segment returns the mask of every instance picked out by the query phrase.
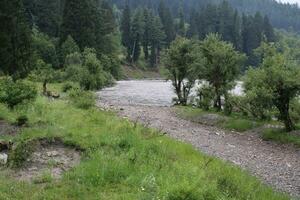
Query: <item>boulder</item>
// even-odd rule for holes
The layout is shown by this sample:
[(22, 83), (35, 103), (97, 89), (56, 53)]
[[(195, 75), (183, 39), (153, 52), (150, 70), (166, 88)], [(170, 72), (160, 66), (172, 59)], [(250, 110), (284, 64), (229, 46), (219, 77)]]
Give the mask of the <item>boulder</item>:
[(8, 155), (4, 153), (0, 153), (0, 165), (6, 165), (8, 160)]

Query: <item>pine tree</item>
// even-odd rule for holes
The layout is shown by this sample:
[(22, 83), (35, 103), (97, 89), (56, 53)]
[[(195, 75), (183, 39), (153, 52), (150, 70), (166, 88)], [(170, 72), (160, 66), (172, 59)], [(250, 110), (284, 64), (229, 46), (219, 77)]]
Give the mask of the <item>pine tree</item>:
[(171, 45), (170, 44), (175, 38), (176, 37), (174, 24), (170, 9), (167, 6), (166, 8), (165, 2), (164, 0), (160, 0), (160, 2), (158, 10), (159, 16), (163, 25), (163, 29), (166, 35), (165, 41), (167, 46)]
[(120, 26), (122, 37), (122, 44), (126, 47), (127, 51), (127, 60), (130, 60), (130, 58), (132, 51), (132, 46), (131, 29), (131, 11), (129, 6), (129, 2), (127, 0), (125, 6), (121, 20), (121, 28)]
[(96, 41), (96, 25), (98, 17), (97, 16), (96, 6), (94, 0), (66, 0), (63, 15), (63, 19), (61, 27), (60, 36), (60, 44), (67, 39), (69, 35), (74, 39), (82, 51), (86, 47), (91, 47), (91, 48), (95, 47)]
[(265, 16), (264, 19), (264, 26), (263, 24), (264, 30), (264, 35), (265, 35), (268, 42), (275, 42), (276, 40), (276, 38), (273, 27), (272, 26), (270, 23), (268, 16)]
[(155, 16), (154, 16), (152, 20), (151, 19), (152, 23), (150, 29), (150, 37), (151, 49), (150, 62), (150, 66), (153, 67), (157, 66), (158, 62), (159, 64), (159, 59), (160, 51), (162, 47), (163, 41), (164, 41), (166, 36), (164, 32), (162, 29), (163, 26), (159, 17)]
[(133, 62), (136, 62), (139, 58), (141, 51), (141, 47), (142, 37), (144, 34), (144, 18), (142, 10), (138, 9), (135, 13), (133, 18), (132, 25), (131, 35), (133, 44), (132, 45), (132, 53), (131, 57)]
[(183, 1), (181, 1), (181, 5), (179, 11), (179, 20), (178, 29), (177, 31), (178, 35), (183, 36), (187, 35), (186, 34), (185, 23), (184, 8), (183, 10), (184, 4), (183, 6)]
[(2, 0), (0, 3), (0, 66), (0, 70), (7, 74), (14, 76), (14, 78), (21, 78), (26, 76), (32, 66), (31, 63), (32, 48), (31, 47), (31, 34), (29, 26), (26, 21), (25, 12), (23, 5), (21, 0)]

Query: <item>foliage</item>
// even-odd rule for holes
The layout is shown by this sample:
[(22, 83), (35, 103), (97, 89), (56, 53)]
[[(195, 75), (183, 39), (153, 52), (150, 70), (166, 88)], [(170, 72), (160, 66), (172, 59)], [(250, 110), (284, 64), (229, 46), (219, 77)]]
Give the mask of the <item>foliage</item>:
[(247, 96), (255, 97), (252, 100), (259, 105), (260, 110), (265, 107), (267, 109), (271, 107), (276, 107), (279, 112), (279, 116), (278, 119), (284, 122), (287, 131), (295, 130), (295, 126), (290, 116), (290, 103), (296, 98), (300, 91), (300, 72), (299, 68), (295, 66), (292, 62), (288, 60), (280, 53), (275, 52), (269, 49), (275, 48), (272, 45), (268, 46), (269, 51), (274, 53), (268, 54), (264, 57), (263, 62), (259, 69), (253, 69), (248, 72), (246, 77), (245, 84), (246, 94), (251, 94)]
[(78, 82), (83, 89), (88, 90), (97, 90), (103, 88), (104, 86), (112, 84), (113, 80), (113, 78), (110, 74), (103, 70), (103, 65), (97, 57), (94, 49), (90, 49), (86, 48), (83, 53), (83, 55), (78, 54), (80, 53), (75, 53), (68, 56), (67, 57), (66, 62), (68, 65), (66, 69), (66, 75), (67, 79), (74, 82)]
[(172, 83), (176, 93), (178, 100), (178, 104), (185, 105), (187, 104), (188, 98), (191, 88), (192, 88), (197, 77), (197, 75), (194, 70), (195, 64), (198, 58), (198, 55), (192, 51), (196, 50), (196, 45), (198, 44), (193, 44), (190, 40), (183, 38), (179, 37), (174, 41), (172, 42), (169, 49), (164, 52), (163, 61), (164, 66), (167, 70), (167, 74), (168, 78), (172, 80)]
[(1, 71), (7, 75), (11, 75), (15, 79), (20, 78), (24, 78), (29, 72), (32, 67), (32, 45), (31, 32), (29, 27), (26, 22), (24, 10), (22, 0), (2, 0), (0, 3), (0, 22), (1, 26), (0, 33), (0, 61)]
[(214, 106), (220, 111), (222, 107), (221, 98), (222, 95), (227, 95), (228, 91), (234, 87), (235, 81), (241, 70), (241, 67), (245, 57), (233, 48), (232, 44), (222, 41), (219, 35), (211, 34), (206, 37), (206, 38), (201, 45), (201, 49), (203, 56), (204, 63), (200, 70), (200, 77), (208, 82), (211, 87), (213, 87), (215, 94), (215, 101)]
[(23, 115), (19, 116), (16, 120), (16, 125), (19, 126), (23, 126), (27, 124), (28, 122), (28, 117), (26, 115)]
[(56, 51), (56, 47), (54, 41), (45, 34), (38, 31), (39, 30), (34, 29), (32, 38), (33, 38), (32, 44), (34, 51), (37, 56), (37, 59), (43, 60), (46, 63), (51, 65), (56, 68), (58, 68), (59, 64), (58, 55)]
[(214, 99), (215, 95), (213, 89), (209, 85), (205, 84), (204, 84), (198, 89), (197, 94), (198, 98), (199, 96), (198, 104), (199, 108), (204, 109), (202, 110), (208, 111), (210, 108)]
[(66, 60), (67, 56), (71, 55), (75, 53), (80, 53), (80, 50), (78, 46), (72, 37), (71, 38), (70, 34), (61, 46), (61, 60), (64, 61)]
[(42, 82), (43, 86), (43, 93), (46, 94), (47, 94), (47, 84), (53, 81), (55, 73), (55, 72), (51, 65), (50, 64), (46, 64), (43, 60), (38, 60), (37, 59), (36, 68), (35, 70), (31, 72), (30, 77), (31, 80), (39, 82)]
[(95, 96), (92, 92), (88, 91), (84, 91), (79, 89), (74, 89), (69, 92), (69, 98), (72, 104), (76, 107), (82, 109), (89, 109), (95, 106), (96, 100)]
[(65, 82), (62, 86), (62, 92), (68, 92), (72, 90), (76, 90), (80, 89), (80, 88), (79, 84), (77, 84), (73, 82)]
[(9, 77), (4, 77), (0, 78), (0, 102), (6, 104), (11, 108), (13, 108), (18, 105), (24, 103), (32, 101), (36, 98), (37, 94), (37, 91), (33, 84), (30, 83), (22, 80), (19, 80), (15, 82)]

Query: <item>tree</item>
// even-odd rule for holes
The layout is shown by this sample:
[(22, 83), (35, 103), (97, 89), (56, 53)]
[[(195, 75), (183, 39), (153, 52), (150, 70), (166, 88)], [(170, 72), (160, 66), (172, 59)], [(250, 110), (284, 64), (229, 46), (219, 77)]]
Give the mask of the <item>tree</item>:
[(141, 9), (137, 9), (134, 15), (132, 22), (132, 28), (131, 32), (132, 42), (132, 50), (131, 57), (133, 62), (135, 62), (139, 59), (141, 51), (141, 47), (142, 37), (144, 34), (144, 18), (143, 13)]
[(38, 31), (39, 30), (34, 29), (33, 31), (32, 40), (32, 46), (35, 53), (37, 57), (37, 59), (40, 59), (58, 69), (59, 63), (58, 55), (56, 51), (55, 41), (52, 39), (47, 35)]
[(172, 83), (176, 93), (177, 97), (178, 104), (183, 105), (187, 105), (188, 98), (190, 91), (193, 86), (197, 77), (195, 72), (194, 74), (194, 65), (197, 59), (193, 51), (195, 47), (190, 40), (181, 37), (177, 37), (171, 44), (169, 48), (164, 52), (163, 59), (163, 64), (167, 71), (168, 78), (172, 79)]
[(222, 41), (219, 35), (215, 34), (209, 34), (206, 38), (202, 43), (201, 48), (202, 53), (204, 57), (204, 63), (201, 69), (200, 78), (205, 79), (214, 89), (215, 95), (216, 95), (214, 107), (220, 111), (222, 109), (221, 96), (226, 96), (228, 91), (234, 87), (234, 82), (241, 70), (241, 67), (245, 58), (244, 56), (235, 50), (232, 44)]
[(184, 37), (186, 35), (185, 20), (184, 11), (183, 7), (184, 7), (183, 1), (181, 1), (181, 5), (179, 9), (179, 17), (178, 30), (177, 28), (178, 35)]
[(175, 38), (176, 37), (174, 24), (172, 15), (170, 10), (167, 6), (166, 8), (165, 2), (164, 0), (160, 0), (160, 3), (158, 9), (159, 16), (163, 25), (163, 29), (166, 35), (165, 41), (167, 45), (168, 46)]
[(66, 42), (65, 40), (61, 46), (60, 55), (61, 53), (60, 58), (61, 56), (61, 62), (64, 63), (67, 56), (76, 52), (80, 53), (80, 50), (78, 46), (72, 37), (69, 35), (66, 40)]
[(21, 0), (2, 0), (0, 3), (0, 22), (1, 26), (0, 31), (0, 62), (1, 70), (6, 74), (12, 75), (15, 79), (25, 77), (29, 72), (31, 68), (32, 48), (31, 43), (32, 41), (30, 29), (26, 22), (24, 10), (23, 5)]
[[(283, 54), (275, 51), (273, 46), (267, 46), (265, 49), (268, 51), (265, 55), (263, 62), (258, 69), (252, 69), (247, 73), (245, 82), (246, 94), (250, 93), (254, 93), (261, 101), (266, 101), (273, 106), (276, 107), (279, 112), (279, 116), (278, 119), (282, 121), (285, 125), (286, 131), (291, 131), (295, 129), (295, 126), (290, 116), (290, 105), (293, 100), (299, 95), (300, 89), (300, 71), (298, 67), (294, 65), (291, 61), (287, 60)], [(265, 98), (267, 94), (271, 98)], [(264, 91), (264, 95), (259, 91)]]
[(127, 60), (130, 60), (130, 58), (132, 51), (132, 46), (131, 29), (131, 13), (128, 1), (126, 1), (125, 7), (123, 11), (123, 14), (121, 20), (121, 26), (120, 26), (122, 37), (122, 44), (126, 47), (127, 51)]
[(151, 21), (152, 22), (150, 26), (150, 45), (151, 51), (150, 62), (150, 66), (153, 67), (157, 66), (158, 62), (159, 62), (158, 60), (161, 48), (164, 40), (166, 36), (162, 29), (163, 26), (162, 25), (160, 18), (156, 16), (155, 15)]

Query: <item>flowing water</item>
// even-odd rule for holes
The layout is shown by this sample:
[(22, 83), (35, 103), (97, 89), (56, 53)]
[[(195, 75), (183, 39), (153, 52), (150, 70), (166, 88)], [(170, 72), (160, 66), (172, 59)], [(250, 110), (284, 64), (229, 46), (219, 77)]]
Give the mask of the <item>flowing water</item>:
[[(171, 81), (155, 80), (132, 80), (130, 81), (118, 81), (115, 86), (101, 90), (98, 94), (103, 101), (107, 101), (112, 104), (121, 105), (138, 105), (161, 106), (172, 106), (172, 99), (176, 97)], [(232, 92), (233, 94), (238, 95), (242, 94), (242, 83), (237, 81), (237, 85)], [(199, 84), (198, 84), (193, 88), (191, 96), (195, 96), (196, 92), (195, 92)]]

